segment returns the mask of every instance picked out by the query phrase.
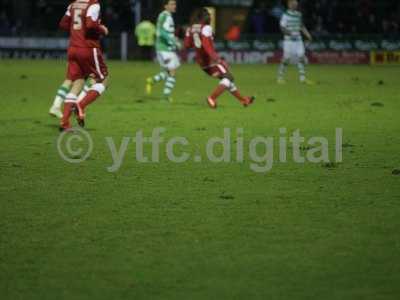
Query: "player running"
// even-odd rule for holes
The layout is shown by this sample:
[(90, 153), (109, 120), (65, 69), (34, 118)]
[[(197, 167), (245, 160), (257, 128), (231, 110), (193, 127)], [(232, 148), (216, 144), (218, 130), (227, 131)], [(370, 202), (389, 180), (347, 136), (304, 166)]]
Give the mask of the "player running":
[(58, 89), (52, 105), (49, 111), (50, 115), (58, 118), (61, 119), (63, 114), (62, 111), (62, 106), (65, 100), (66, 95), (68, 94), (70, 90), (72, 85), (72, 81), (70, 80), (66, 79)]
[(312, 36), (303, 24), (302, 15), (298, 10), (299, 5), (297, 0), (288, 0), (288, 10), (281, 16), (280, 25), (281, 29), (284, 35), (283, 50), (284, 51), (282, 61), (279, 68), (278, 77), (278, 84), (286, 84), (284, 77), (287, 67), (291, 61), (297, 63), (300, 77), (300, 82), (306, 84), (312, 84), (314, 83), (306, 78), (305, 66), (306, 60), (304, 43), (302, 37), (302, 32), (307, 39), (307, 40), (312, 41)]
[(175, 0), (164, 0), (164, 6), (165, 10), (159, 15), (157, 23), (156, 44), (157, 59), (161, 67), (161, 72), (151, 78), (148, 78), (146, 82), (146, 93), (150, 96), (154, 84), (165, 80), (163, 95), (166, 101), (172, 102), (172, 98), (171, 96), (176, 83), (176, 71), (180, 66), (180, 62), (176, 51), (180, 48), (180, 44), (175, 35), (175, 26), (172, 14), (176, 12), (177, 4)]
[[(69, 130), (71, 127), (70, 118), (73, 111), (76, 112), (79, 125), (83, 127), (85, 119), (85, 111), (86, 107), (95, 101), (105, 91), (106, 87), (108, 71), (104, 61), (103, 55), (100, 49), (100, 37), (108, 35), (108, 29), (100, 22), (100, 5), (97, 0), (76, 0), (69, 6), (65, 15), (60, 22), (60, 27), (65, 30), (70, 32), (70, 42), (68, 50), (68, 62), (67, 79), (72, 81), (71, 89), (65, 98), (64, 112), (62, 117), (60, 130)], [(95, 82), (82, 100), (78, 102), (78, 95), (82, 90), (86, 79), (93, 79)]]
[(217, 98), (227, 90), (236, 98), (239, 100), (242, 105), (246, 107), (252, 104), (256, 98), (252, 97), (243, 97), (240, 93), (234, 82), (234, 78), (230, 72), (227, 63), (219, 57), (215, 50), (214, 43), (213, 30), (211, 26), (210, 27), (211, 17), (209, 11), (204, 7), (199, 13), (197, 17), (196, 23), (187, 29), (185, 40), (185, 48), (195, 48), (196, 52), (196, 61), (200, 66), (204, 72), (213, 77), (220, 79), (220, 83), (211, 95), (207, 99), (208, 105), (213, 109), (217, 108)]
[[(64, 102), (67, 95), (71, 89), (72, 85), (72, 81), (67, 79), (65, 79), (61, 86), (58, 89), (55, 97), (53, 101), (53, 104), (50, 109), (49, 112), (50, 115), (59, 119), (61, 119), (63, 115), (62, 108), (62, 106)], [(89, 90), (94, 83), (89, 79), (90, 80), (87, 80), (83, 89), (79, 95), (78, 100), (78, 102), (82, 100), (86, 95)]]

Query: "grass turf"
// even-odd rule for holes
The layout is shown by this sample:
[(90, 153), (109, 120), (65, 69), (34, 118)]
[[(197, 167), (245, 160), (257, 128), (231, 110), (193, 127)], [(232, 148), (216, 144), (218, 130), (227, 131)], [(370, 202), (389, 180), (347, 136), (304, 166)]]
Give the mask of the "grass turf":
[[(276, 66), (233, 66), (237, 82), (245, 93), (255, 93), (258, 102), (252, 107), (245, 110), (227, 95), (222, 96), (220, 110), (212, 111), (205, 106), (204, 99), (217, 83), (203, 75), (196, 66), (186, 65), (179, 72), (174, 104), (170, 105), (143, 96), (144, 79), (159, 70), (152, 64), (110, 62), (111, 85), (104, 97), (88, 109), (88, 131), (93, 138), (94, 150), (89, 160), (79, 165), (68, 164), (59, 157), (56, 147), (58, 123), (46, 114), (64, 73), (64, 62), (0, 61), (0, 135), (1, 139), (0, 170), (0, 294), (2, 299), (330, 299), (398, 299), (400, 276), (400, 178), (394, 171), (400, 168), (399, 69), (390, 67), (322, 66), (309, 68), (310, 77), (319, 81), (318, 85), (310, 87), (297, 84), (294, 68), (290, 72), (288, 85), (275, 85)], [(246, 142), (257, 135), (279, 137), (279, 128), (284, 127), (290, 132), (299, 128), (304, 136), (325, 136), (333, 143), (336, 127), (344, 128), (344, 163), (328, 167), (322, 164), (276, 163), (270, 173), (258, 174), (250, 171), (248, 157), (244, 163), (172, 163), (162, 154), (160, 163), (136, 163), (134, 145), (130, 143), (122, 168), (113, 174), (106, 171), (113, 161), (105, 142), (105, 137), (114, 137), (118, 147), (123, 136), (133, 137), (140, 128), (148, 135), (157, 127), (166, 127), (165, 137), (185, 136), (192, 144), (184, 149), (205, 154), (204, 145), (209, 138), (223, 135), (223, 128), (243, 128)]]

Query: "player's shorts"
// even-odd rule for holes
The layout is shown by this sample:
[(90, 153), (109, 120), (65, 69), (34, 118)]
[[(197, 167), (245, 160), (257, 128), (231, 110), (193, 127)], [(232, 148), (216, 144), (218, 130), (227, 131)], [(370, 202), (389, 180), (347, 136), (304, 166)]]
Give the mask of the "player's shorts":
[(98, 82), (102, 82), (106, 78), (108, 74), (108, 70), (104, 60), (103, 54), (101, 50), (97, 48), (80, 48), (72, 47), (68, 49), (68, 62), (67, 79), (74, 81), (80, 79), (86, 79), (90, 77), (94, 79)]
[(302, 40), (297, 41), (285, 40), (283, 43), (283, 49), (284, 53), (283, 55), (284, 59), (297, 60), (305, 56), (305, 49), (304, 44)]
[(225, 76), (225, 75), (229, 73), (229, 68), (226, 62), (224, 61), (221, 62), (217, 64), (214, 64), (206, 66), (202, 66), (203, 71), (212, 77), (220, 78)]
[(177, 54), (174, 52), (157, 51), (157, 59), (161, 67), (170, 71), (178, 69), (180, 66), (180, 61)]

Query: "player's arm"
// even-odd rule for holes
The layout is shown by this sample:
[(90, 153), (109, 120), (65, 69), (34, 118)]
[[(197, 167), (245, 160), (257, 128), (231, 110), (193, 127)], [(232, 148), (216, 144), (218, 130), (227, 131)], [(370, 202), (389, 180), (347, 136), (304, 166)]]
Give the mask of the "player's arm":
[(219, 56), (215, 50), (213, 38), (212, 26), (205, 26), (202, 30), (201, 39), (201, 43), (204, 50), (207, 54), (213, 61), (217, 63), (221, 60)]
[(288, 27), (288, 21), (284, 14), (280, 21), (280, 28), (283, 34), (286, 35), (291, 36), (292, 33), (291, 32), (288, 28), (287, 25)]
[(307, 40), (312, 41), (313, 37), (312, 39), (312, 36), (308, 30), (305, 26), (306, 25), (303, 25), (301, 31), (303, 33)]
[(70, 29), (72, 17), (71, 19), (71, 10), (70, 12), (71, 6), (69, 6), (65, 14), (61, 20), (59, 24), (60, 29), (67, 31), (71, 30)]
[(109, 32), (107, 27), (101, 24), (100, 19), (100, 11), (101, 9), (99, 4), (95, 3), (90, 6), (87, 11), (86, 20), (86, 28), (89, 30), (95, 31), (96, 33), (104, 35), (108, 35)]
[(186, 32), (184, 42), (184, 48), (189, 49), (193, 48), (194, 47), (193, 38), (191, 33), (191, 29), (190, 27), (186, 29)]
[(281, 25), (280, 28), (283, 34), (285, 35), (289, 35), (289, 37), (292, 33), (285, 27)]

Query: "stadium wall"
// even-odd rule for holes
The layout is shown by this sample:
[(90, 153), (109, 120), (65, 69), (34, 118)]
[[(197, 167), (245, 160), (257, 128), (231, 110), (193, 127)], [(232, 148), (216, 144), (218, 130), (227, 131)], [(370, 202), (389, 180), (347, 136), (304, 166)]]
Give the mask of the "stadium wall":
[[(337, 38), (334, 37), (306, 44), (308, 61), (313, 64), (400, 64), (400, 39), (383, 39), (367, 37), (359, 38)], [(66, 49), (68, 45), (68, 39), (57, 37), (0, 37), (0, 59), (64, 59), (66, 55)], [(282, 55), (282, 42), (277, 38), (260, 40), (258, 39), (235, 42), (216, 42), (217, 51), (230, 63), (235, 64), (272, 64), (280, 62)], [(107, 39), (103, 45), (108, 58), (114, 59), (131, 60), (140, 59), (140, 50), (132, 38), (127, 38), (126, 33), (119, 36), (114, 36)], [(183, 52), (181, 54), (183, 62), (194, 62), (194, 51)]]

